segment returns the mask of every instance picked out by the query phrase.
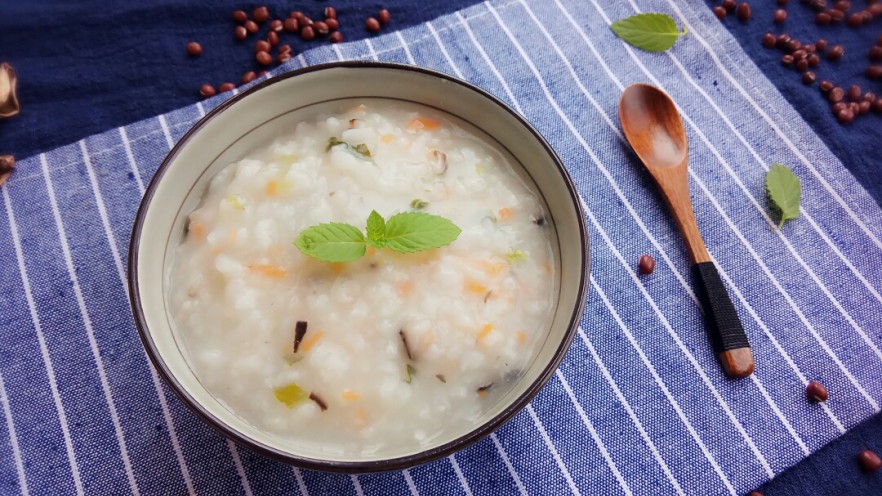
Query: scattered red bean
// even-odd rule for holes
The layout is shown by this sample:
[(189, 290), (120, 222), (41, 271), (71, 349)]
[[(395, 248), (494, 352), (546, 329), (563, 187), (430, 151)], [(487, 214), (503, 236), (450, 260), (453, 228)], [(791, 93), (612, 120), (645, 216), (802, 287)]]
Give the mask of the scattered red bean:
[(305, 26), (312, 26), (313, 22), (312, 19), (304, 15), (305, 16), (301, 16), (298, 20), (298, 22), (301, 27), (301, 28)]
[(269, 42), (265, 40), (258, 40), (255, 44), (255, 53), (263, 51), (267, 52), (271, 50), (271, 46)]
[(730, 12), (735, 10), (737, 5), (735, 0), (724, 0), (722, 3), (723, 8), (727, 11), (731, 11)]
[(862, 101), (858, 103), (859, 113), (861, 115), (863, 115), (868, 114), (871, 108), (871, 103), (868, 101)]
[(762, 493), (758, 491), (753, 491), (748, 495), (751, 496), (764, 496), (763, 493)]
[(870, 61), (878, 61), (882, 60), (882, 46), (877, 46), (870, 47), (869, 56)]
[(203, 53), (202, 45), (194, 41), (187, 44), (186, 48), (187, 52), (190, 56), (197, 57)]
[(816, 10), (822, 10), (826, 9), (827, 5), (826, 0), (811, 0), (810, 5), (810, 6)]
[(308, 24), (300, 29), (300, 35), (302, 39), (307, 41), (311, 40), (315, 38), (315, 33), (313, 27)]
[(302, 12), (298, 11), (293, 11), (289, 14), (289, 18), (293, 18), (298, 20), (304, 17), (304, 15)]
[(249, 20), (245, 22), (244, 26), (248, 33), (253, 34), (257, 33), (259, 29), (259, 28), (256, 22), (251, 20)]
[(874, 111), (878, 113), (882, 113), (882, 98), (878, 98), (872, 103), (872, 107)]
[(337, 19), (335, 18), (326, 18), (325, 23), (328, 27), (329, 31), (337, 31), (339, 28), (339, 23)]
[[(815, 403), (820, 402), (825, 402), (828, 398), (828, 392), (825, 386), (821, 383), (817, 381), (810, 381), (806, 387), (806, 396), (808, 400)], [(843, 112), (851, 112), (847, 109), (844, 109)], [(838, 115), (842, 115), (841, 111)]]
[(239, 23), (243, 23), (248, 20), (248, 16), (247, 15), (244, 11), (240, 10), (233, 12), (232, 17), (234, 21)]
[(782, 9), (778, 9), (775, 11), (774, 18), (774, 22), (777, 24), (781, 24), (785, 22), (787, 18), (788, 15), (786, 10)]
[(816, 75), (813, 71), (808, 71), (803, 73), (802, 78), (802, 82), (807, 85), (810, 85), (814, 83), (816, 79)]
[(882, 468), (882, 459), (873, 451), (865, 449), (858, 453), (858, 462), (862, 469), (867, 472), (875, 472)]
[(817, 54), (811, 53), (807, 58), (808, 63), (809, 67), (816, 67), (820, 62), (820, 58)]
[(322, 21), (318, 21), (313, 24), (313, 29), (315, 30), (316, 34), (321, 36), (328, 34), (329, 30), (328, 25)]
[(832, 82), (828, 80), (824, 80), (819, 83), (819, 86), (820, 90), (826, 93), (830, 91), (834, 86)]
[(218, 90), (221, 92), (225, 92), (233, 90), (236, 87), (234, 83), (229, 82), (225, 82), (220, 85), (219, 84)]
[(859, 85), (854, 84), (849, 87), (847, 94), (847, 97), (850, 102), (856, 102), (860, 100), (862, 95), (862, 91)]
[(795, 39), (790, 39), (786, 44), (785, 46), (786, 50), (787, 50), (791, 52), (795, 51), (801, 48), (801, 46), (802, 46), (800, 41)]
[(782, 65), (788, 66), (792, 65), (794, 61), (794, 57), (792, 55), (786, 54), (781, 57), (781, 61)]
[(366, 27), (368, 31), (373, 32), (378, 32), (381, 28), (380, 22), (374, 17), (369, 17), (365, 22)]
[(639, 260), (638, 266), (640, 273), (648, 275), (653, 273), (655, 268), (656, 264), (655, 260), (649, 255), (642, 255)]
[(762, 38), (762, 44), (767, 48), (774, 48), (776, 44), (776, 38), (774, 34), (770, 33), (766, 33)]
[(292, 57), (291, 53), (287, 52), (286, 52), (278, 54), (276, 61), (278, 64), (282, 64), (290, 60)]
[(200, 87), (200, 95), (206, 98), (213, 97), (216, 93), (215, 88), (210, 84), (206, 83)]
[(834, 7), (835, 8), (843, 11), (847, 11), (851, 9), (851, 2), (847, 0), (840, 0), (835, 2)]
[(795, 68), (800, 72), (806, 72), (809, 66), (807, 59), (803, 58), (800, 59), (795, 62)]
[(337, 15), (335, 7), (329, 6), (324, 9), (324, 14), (325, 18), (332, 19), (336, 19)]
[(721, 6), (717, 6), (712, 9), (713, 12), (719, 20), (723, 20), (725, 19), (727, 15), (727, 11)]
[(291, 33), (297, 32), (299, 29), (298, 21), (293, 18), (286, 18), (283, 24), (284, 29), (288, 32)]
[(267, 6), (262, 6), (255, 9), (252, 13), (252, 19), (257, 22), (260, 23), (267, 21), (270, 17), (270, 16)]
[(788, 0), (777, 0), (777, 4), (783, 6), (784, 6), (788, 4)]
[(849, 108), (849, 107), (846, 103), (842, 102), (837, 102), (831, 107), (834, 115), (838, 115), (838, 113), (845, 109)]
[(863, 101), (867, 101), (871, 103), (875, 102), (877, 98), (876, 94), (871, 91), (869, 91), (865, 93), (863, 97)]
[(847, 25), (851, 27), (857, 27), (863, 24), (863, 16), (859, 13), (854, 13), (847, 17)]
[(284, 27), (283, 22), (282, 20), (276, 19), (277, 20), (273, 20), (270, 24), (270, 30), (277, 33), (282, 31)]
[(815, 44), (811, 43), (807, 43), (802, 46), (802, 49), (808, 53), (808, 54), (812, 54), (816, 51), (816, 47)]
[(270, 31), (267, 35), (267, 40), (271, 46), (276, 46), (279, 42), (280, 40), (278, 34), (274, 31)]
[(826, 55), (829, 60), (837, 60), (841, 59), (845, 51), (844, 46), (840, 44), (835, 44), (827, 51)]
[(803, 49), (799, 49), (794, 51), (790, 54), (794, 57), (795, 60), (800, 60), (806, 57), (807, 55), (806, 51)]
[(343, 36), (341, 32), (339, 31), (335, 31), (329, 35), (329, 41), (332, 43), (339, 43), (343, 41)]
[(882, 79), (882, 66), (876, 65), (870, 65), (866, 70), (865, 74), (867, 78), (872, 79)]
[(257, 78), (257, 74), (253, 71), (249, 71), (244, 74), (243, 75), (241, 79), (241, 84), (245, 84), (249, 83), (253, 81)]
[(819, 52), (824, 52), (825, 49), (826, 51), (827, 45), (827, 41), (824, 39), (820, 39), (815, 43), (816, 49)]
[(258, 73), (258, 77), (263, 77), (268, 75), (268, 71), (267, 70), (263, 70)]
[(255, 58), (260, 65), (269, 66), (272, 62), (272, 57), (270, 53), (266, 51), (258, 51)]
[(832, 19), (831, 14), (826, 12), (820, 12), (816, 14), (815, 19), (816, 24), (821, 25), (827, 25), (831, 23)]
[(783, 33), (777, 36), (776, 45), (781, 48), (786, 47), (787, 43), (791, 42), (791, 38), (787, 33)]
[(831, 21), (835, 23), (841, 22), (845, 17), (845, 12), (837, 9), (833, 9), (828, 12), (831, 18)]
[(292, 49), (291, 45), (287, 44), (283, 44), (278, 47), (278, 52), (281, 53), (292, 53)]
[(740, 21), (745, 22), (751, 18), (751, 8), (747, 2), (743, 2), (738, 5), (737, 10), (737, 16)]
[(234, 34), (235, 38), (239, 40), (243, 40), (247, 37), (248, 33), (245, 27), (241, 26), (237, 26), (234, 31)]
[(388, 10), (384, 8), (379, 11), (377, 18), (383, 25), (388, 24), (391, 18), (391, 14), (390, 14), (389, 10)]

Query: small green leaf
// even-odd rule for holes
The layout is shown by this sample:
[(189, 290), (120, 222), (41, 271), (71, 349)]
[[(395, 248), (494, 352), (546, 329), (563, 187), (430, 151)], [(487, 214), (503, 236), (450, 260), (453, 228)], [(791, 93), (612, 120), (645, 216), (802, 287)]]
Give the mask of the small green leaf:
[(801, 185), (799, 178), (788, 168), (782, 164), (774, 163), (766, 175), (766, 190), (774, 210), (780, 213), (781, 218), (778, 227), (780, 229), (786, 221), (800, 217)]
[(421, 200), (422, 199), (415, 199), (411, 201), (410, 206), (415, 209), (419, 210), (423, 209), (429, 205), (429, 202)]
[(687, 31), (678, 32), (675, 20), (667, 14), (655, 13), (641, 13), (614, 22), (610, 27), (617, 36), (626, 42), (638, 48), (652, 52), (664, 51), (672, 47), (681, 36), (685, 35)]
[(520, 262), (526, 260), (528, 256), (524, 251), (520, 250), (513, 250), (505, 256), (511, 263)]
[(229, 202), (232, 207), (238, 210), (244, 210), (245, 207), (239, 196), (234, 194), (232, 194), (227, 197), (227, 201)]
[(290, 408), (292, 408), (305, 401), (309, 398), (309, 394), (301, 388), (296, 383), (292, 383), (287, 386), (275, 389), (274, 393), (277, 400)]
[(328, 143), (326, 147), (326, 152), (328, 151), (335, 146), (342, 144), (346, 145), (346, 143), (333, 136), (329, 138)]
[(368, 243), (377, 248), (380, 249), (386, 246), (385, 232), (386, 228), (386, 223), (382, 216), (373, 209), (367, 220), (367, 239)]
[(406, 366), (406, 377), (405, 382), (409, 384), (411, 384), (413, 379), (413, 376), (416, 375), (416, 370), (412, 365), (408, 364)]
[(371, 157), (372, 156), (371, 152), (367, 146), (366, 144), (362, 143), (361, 144), (357, 144), (353, 149), (353, 150), (362, 155), (367, 157)]
[(328, 262), (344, 262), (356, 260), (364, 255), (366, 251), (366, 245), (364, 235), (357, 227), (343, 223), (326, 223), (310, 227), (300, 233), (294, 244), (306, 255)]
[(386, 246), (397, 252), (406, 253), (411, 253), (440, 247), (452, 243), (459, 235), (462, 230), (451, 221), (443, 217), (424, 213), (411, 211), (397, 214), (393, 216), (387, 221), (385, 234), (386, 240)]

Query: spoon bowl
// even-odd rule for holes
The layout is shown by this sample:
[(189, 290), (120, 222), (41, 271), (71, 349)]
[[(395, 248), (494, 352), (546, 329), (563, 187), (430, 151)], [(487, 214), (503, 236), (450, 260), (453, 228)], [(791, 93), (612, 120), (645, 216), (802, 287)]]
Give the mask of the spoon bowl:
[(629, 87), (622, 95), (619, 110), (620, 120), (626, 136), (635, 152), (644, 163), (650, 163), (657, 167), (670, 167), (685, 166), (688, 159), (688, 146), (685, 129), (674, 104), (666, 94), (654, 86), (643, 84), (636, 84)]

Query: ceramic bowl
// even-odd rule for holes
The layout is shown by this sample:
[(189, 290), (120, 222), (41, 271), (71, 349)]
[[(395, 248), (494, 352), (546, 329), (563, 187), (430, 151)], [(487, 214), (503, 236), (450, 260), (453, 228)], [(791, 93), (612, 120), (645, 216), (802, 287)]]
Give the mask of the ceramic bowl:
[[(255, 451), (301, 467), (331, 471), (362, 472), (404, 468), (445, 456), (486, 436), (528, 404), (552, 376), (566, 352), (581, 320), (589, 282), (589, 240), (582, 206), (568, 173), (551, 147), (522, 116), (485, 91), (448, 75), (412, 66), (364, 62), (345, 62), (308, 67), (263, 81), (228, 99), (195, 124), (177, 143), (159, 167), (146, 192), (136, 218), (131, 239), (128, 274), (131, 303), (139, 334), (150, 358), (168, 385), (198, 416), (232, 440)], [(430, 446), (415, 446), (361, 456), (340, 456), (280, 439), (249, 424), (207, 391), (188, 364), (187, 356), (170, 313), (168, 282), (174, 248), (183, 240), (187, 215), (196, 207), (213, 174), (278, 136), (281, 131), (343, 99), (382, 98), (413, 102), (444, 111), (494, 143), (506, 155), (518, 174), (541, 194), (555, 233), (553, 245), (560, 273), (556, 283), (558, 302), (544, 340), (529, 368), (477, 423), (449, 432)]]

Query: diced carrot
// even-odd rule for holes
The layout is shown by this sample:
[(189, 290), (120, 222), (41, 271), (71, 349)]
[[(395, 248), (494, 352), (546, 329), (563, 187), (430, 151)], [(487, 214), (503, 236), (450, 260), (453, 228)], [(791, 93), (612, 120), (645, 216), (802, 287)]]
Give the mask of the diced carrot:
[(408, 278), (407, 280), (401, 281), (398, 285), (397, 289), (400, 296), (405, 297), (409, 296), (413, 290), (413, 280)]
[(265, 264), (252, 264), (247, 266), (249, 269), (257, 273), (268, 277), (277, 278), (281, 278), (286, 277), (288, 273), (287, 269), (282, 267)]
[(408, 129), (415, 130), (426, 130), (430, 131), (435, 129), (439, 127), (440, 123), (436, 120), (425, 118), (416, 118), (408, 125)]
[(499, 262), (493, 262), (482, 260), (478, 262), (480, 266), (483, 271), (490, 275), (499, 275), (508, 268), (508, 264), (503, 263)]
[(271, 197), (275, 197), (278, 192), (278, 184), (274, 181), (270, 181), (267, 183), (266, 190), (266, 196)]
[(553, 270), (551, 263), (549, 261), (545, 261), (547, 262), (544, 262), (544, 267), (547, 273), (550, 274), (554, 271)]
[(485, 389), (479, 389), (478, 392), (479, 397), (485, 397), (487, 394), (487, 390)]
[(498, 220), (502, 220), (502, 221), (510, 219), (514, 214), (514, 210), (511, 208), (503, 208), (498, 211)]
[(382, 135), (379, 140), (383, 143), (389, 143), (395, 140), (395, 136), (390, 134), (385, 134), (387, 135)]
[(475, 281), (471, 280), (467, 280), (465, 284), (465, 289), (468, 291), (480, 294), (483, 296), (487, 292), (487, 287)]
[(194, 223), (189, 225), (189, 232), (193, 234), (194, 236), (199, 237), (203, 237), (205, 234), (205, 228), (200, 224), (196, 224)]
[(347, 266), (343, 263), (336, 262), (332, 263), (329, 263), (330, 268), (332, 273), (336, 275), (340, 275), (341, 274), (345, 271), (346, 267)]
[(527, 340), (527, 336), (525, 332), (523, 331), (518, 331), (517, 334), (517, 340), (519, 345), (523, 345), (526, 344)]
[(357, 392), (349, 390), (344, 390), (342, 394), (342, 398), (347, 401), (355, 401), (359, 399), (360, 399), (360, 394)]
[(318, 343), (324, 335), (324, 330), (320, 330), (309, 338), (302, 342), (300, 346), (298, 351), (303, 353), (307, 352)]
[(476, 340), (480, 341), (487, 337), (494, 329), (496, 327), (491, 323), (486, 323), (482, 328), (479, 333)]

